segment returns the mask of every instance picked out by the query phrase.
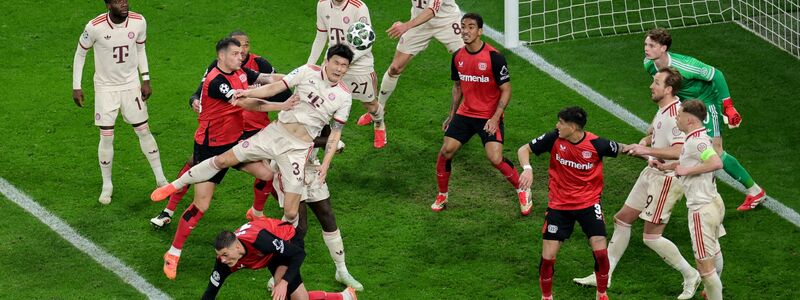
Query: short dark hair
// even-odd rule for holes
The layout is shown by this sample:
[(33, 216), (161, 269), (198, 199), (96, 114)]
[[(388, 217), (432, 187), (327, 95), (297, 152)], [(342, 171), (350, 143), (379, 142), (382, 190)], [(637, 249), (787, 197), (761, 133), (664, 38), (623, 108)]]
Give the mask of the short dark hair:
[(227, 248), (231, 246), (237, 240), (236, 236), (233, 232), (222, 230), (217, 236), (215, 240), (215, 244), (214, 245), (216, 250), (219, 250)]
[(232, 45), (239, 46), (241, 46), (240, 42), (237, 40), (233, 38), (229, 37), (225, 37), (217, 42), (216, 47), (217, 54), (218, 53), (223, 50), (225, 50)]
[(477, 22), (478, 28), (483, 28), (484, 21), (481, 15), (477, 13), (473, 13), (472, 12), (465, 14), (461, 19), (462, 23), (465, 19), (471, 19)]
[(349, 63), (353, 63), (352, 62), (354, 55), (353, 51), (347, 46), (343, 43), (339, 43), (329, 48), (326, 55), (326, 59), (329, 59), (335, 55), (339, 56), (348, 60)]
[(565, 122), (569, 122), (575, 124), (582, 130), (587, 122), (587, 114), (584, 109), (578, 106), (573, 106), (571, 107), (567, 107), (563, 109), (558, 113), (558, 117)]
[(665, 67), (658, 70), (658, 73), (663, 73), (668, 74), (664, 81), (665, 85), (672, 88), (672, 95), (675, 96), (682, 86), (682, 82), (683, 78), (679, 71), (673, 67)]
[(692, 100), (684, 101), (681, 105), (681, 109), (685, 112), (697, 117), (700, 121), (704, 121), (707, 113), (705, 104), (699, 100), (693, 99)]
[(244, 31), (240, 30), (234, 30), (236, 31), (232, 31), (228, 36), (229, 37), (239, 36), (243, 36), (248, 37), (248, 36)]
[(672, 40), (671, 36), (667, 30), (663, 28), (653, 28), (647, 32), (646, 37), (648, 37), (652, 40), (658, 43), (667, 47), (668, 51), (671, 46)]

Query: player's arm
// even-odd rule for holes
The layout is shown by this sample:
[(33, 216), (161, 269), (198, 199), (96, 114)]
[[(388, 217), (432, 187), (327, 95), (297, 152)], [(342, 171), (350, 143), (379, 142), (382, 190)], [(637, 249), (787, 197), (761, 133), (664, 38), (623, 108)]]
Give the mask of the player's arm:
[(286, 265), (287, 269), (282, 279), (278, 282), (276, 282), (276, 286), (279, 284), (287, 284), (299, 276), (300, 267), (302, 264), (306, 255), (303, 249), (299, 246), (294, 244), (287, 240), (283, 240), (265, 230), (261, 230), (258, 235), (255, 242), (253, 243), (253, 247), (265, 254), (273, 253), (274, 254), (285, 259), (288, 263)]
[(519, 162), (523, 169), (522, 173), (520, 175), (520, 188), (528, 189), (531, 186), (533, 177), (532, 168), (530, 165), (530, 154), (532, 153), (538, 156), (551, 150), (558, 136), (557, 130), (554, 130), (531, 140), (530, 142), (523, 145), (517, 151)]
[(645, 159), (649, 159), (651, 157), (662, 160), (675, 160), (679, 158), (683, 143), (676, 143), (669, 147), (665, 148), (655, 148), (639, 145), (641, 144), (631, 144), (624, 148), (623, 152), (627, 153), (627, 154)]
[(705, 150), (699, 153), (702, 163), (698, 165), (689, 167), (685, 167), (680, 165), (676, 165), (675, 170), (675, 174), (679, 176), (688, 176), (701, 174), (706, 173), (713, 172), (722, 168), (723, 164), (719, 156), (710, 144), (706, 144)]
[(317, 6), (317, 10), (316, 33), (315, 38), (312, 44), (311, 51), (307, 60), (307, 64), (316, 65), (319, 58), (324, 48), (327, 43), (328, 29), (323, 18), (324, 14), (324, 5), (328, 3), (318, 2)]
[(137, 50), (138, 54), (138, 69), (141, 76), (142, 82), (141, 90), (142, 96), (142, 100), (145, 101), (151, 96), (152, 90), (150, 84), (150, 76), (145, 44), (147, 36), (146, 35), (146, 20), (142, 16), (142, 29), (137, 38), (136, 43)]
[(231, 103), (232, 104), (241, 107), (246, 110), (262, 112), (278, 111), (285, 110), (289, 110), (299, 103), (299, 96), (290, 97), (290, 98), (283, 102), (275, 102), (267, 101), (262, 99), (254, 98), (234, 98)]
[(505, 58), (500, 53), (492, 51), (490, 55), (493, 76), (497, 85), (498, 85), (501, 93), (496, 110), (491, 118), (485, 123), (484, 130), (490, 134), (494, 134), (499, 128), (499, 121), (502, 117), (504, 112), (510, 101), (511, 95), (511, 90), (510, 76)]
[[(420, 14), (414, 18), (406, 22), (396, 22), (386, 31), (390, 38), (398, 38), (410, 29), (416, 27), (425, 23), (432, 19), (435, 15), (434, 8), (429, 6), (428, 9), (426, 9)], [(438, 2), (440, 0), (431, 0), (431, 6), (434, 2)]]
[(717, 91), (718, 101), (722, 103), (724, 120), (728, 124), (730, 128), (736, 128), (741, 124), (742, 118), (741, 116), (735, 108), (731, 98), (727, 82), (722, 71), (717, 68), (712, 78), (712, 82)]
[(193, 94), (189, 98), (189, 106), (197, 113), (201, 113), (202, 109), (201, 105), (202, 89), (204, 83), (209, 72), (215, 67), (217, 62), (215, 60), (208, 66), (197, 88)]
[(451, 63), (451, 79), (454, 83), (451, 93), (451, 106), (448, 117), (443, 123), (442, 128), (443, 131), (446, 131), (448, 127), (450, 122), (455, 114), (463, 96), (463, 92), (461, 88), (459, 74), (457, 70), (455, 62), (455, 58), (458, 52), (457, 50), (452, 56)]
[[(318, 168), (320, 182), (324, 182), (327, 176), (327, 172), (334, 156), (337, 153), (340, 139), (345, 122), (338, 119), (334, 116), (333, 120), (330, 124), (331, 131), (329, 136), (328, 136), (325, 148), (325, 154), (323, 158), (322, 164)], [(347, 111), (349, 111), (349, 107), (347, 107)]]
[(84, 97), (81, 85), (82, 79), (82, 73), (85, 62), (86, 55), (89, 49), (93, 46), (94, 40), (90, 32), (91, 26), (91, 22), (86, 26), (79, 39), (78, 45), (76, 46), (76, 50), (73, 61), (73, 90), (72, 94), (73, 100), (78, 107), (83, 107), (84, 103)]
[(617, 157), (619, 153), (622, 153), (625, 148), (629, 147), (629, 145), (620, 143), (600, 137), (595, 139), (590, 142), (594, 147), (596, 151), (600, 157)]
[(647, 135), (640, 140), (639, 145), (645, 146), (649, 146), (652, 144), (652, 140), (654, 133), (654, 127), (651, 125), (650, 125), (647, 130)]
[(237, 93), (236, 98), (269, 98), (274, 96), (283, 91), (288, 90), (288, 85), (282, 80), (265, 85), (263, 85), (255, 89), (241, 90), (237, 90), (236, 93)]
[(215, 264), (214, 269), (209, 278), (209, 282), (207, 287), (202, 297), (203, 300), (215, 299), (222, 285), (226, 279), (232, 272), (230, 268), (219, 260), (216, 260)]

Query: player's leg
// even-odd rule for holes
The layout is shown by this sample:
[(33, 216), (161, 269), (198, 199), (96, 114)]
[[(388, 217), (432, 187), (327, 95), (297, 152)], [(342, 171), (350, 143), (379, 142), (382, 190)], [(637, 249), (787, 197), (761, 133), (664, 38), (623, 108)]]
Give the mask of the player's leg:
[(574, 215), (569, 211), (563, 211), (547, 208), (545, 216), (545, 220), (542, 230), (542, 254), (540, 259), (539, 272), (539, 282), (543, 300), (547, 299), (552, 300), (552, 291), (554, 272), (554, 265), (556, 261), (556, 256), (563, 241), (569, 238), (574, 228)]
[(675, 243), (662, 236), (667, 223), (655, 224), (649, 221), (645, 221), (643, 241), (645, 245), (655, 252), (670, 266), (681, 273), (683, 278), (683, 290), (677, 299), (690, 299), (694, 297), (695, 292), (701, 281), (700, 275), (688, 262), (681, 254)]
[[(614, 231), (610, 240), (607, 248), (609, 264), (609, 273), (608, 287), (611, 287), (611, 280), (613, 272), (628, 246), (631, 234), (631, 227), (638, 217), (641, 211), (628, 205), (635, 205), (630, 195), (629, 198), (620, 210), (614, 215)], [(597, 286), (596, 275), (594, 273), (582, 278), (573, 278), (573, 282), (586, 286)], [(631, 195), (636, 194), (638, 182), (631, 191)], [(645, 193), (644, 188), (641, 193)]]
[(453, 53), (465, 45), (461, 33), (461, 21), (459, 16), (451, 20), (450, 24), (438, 27), (435, 31), (434, 37), (446, 47), (449, 53)]
[(711, 300), (722, 299), (722, 284), (716, 268), (717, 259), (716, 254), (721, 253), (719, 245), (719, 237), (725, 232), (721, 225), (721, 221), (722, 217), (718, 211), (722, 210), (723, 203), (718, 204), (719, 210), (713, 202), (696, 211), (689, 211), (688, 216), (688, 225), (692, 242), (692, 246), (696, 262), (697, 268), (702, 278), (706, 297)]
[[(323, 239), (336, 268), (335, 279), (340, 282), (359, 291), (363, 291), (363, 285), (354, 278), (348, 271), (345, 260), (345, 251), (341, 234), (336, 222), (335, 216), (331, 205), (330, 196), (327, 187), (324, 183), (319, 189), (309, 189), (309, 198), (306, 202), (313, 212), (321, 225)], [(311, 201), (319, 198), (325, 198), (320, 201)]]
[[(322, 300), (355, 300), (357, 299), (355, 290), (351, 287), (349, 287), (345, 290), (341, 292), (310, 291), (306, 293), (306, 298), (302, 298), (305, 291), (305, 287), (301, 284), (298, 288), (296, 292), (292, 294), (292, 300), (297, 299)], [(295, 297), (295, 294), (298, 294), (298, 298)]]
[(487, 120), (481, 119), (481, 122), (475, 122), (476, 130), (482, 141), (488, 159), (493, 166), (501, 172), (501, 173), (517, 192), (520, 209), (522, 215), (528, 215), (532, 208), (532, 202), (530, 198), (530, 191), (524, 190), (519, 188), (519, 175), (511, 161), (503, 156), (502, 153), (504, 138), (504, 122), (500, 119), (498, 128), (494, 134), (488, 134), (484, 129)]
[(413, 58), (414, 54), (406, 53), (397, 50), (395, 53), (389, 68), (383, 75), (378, 96), (379, 103), (385, 107), (386, 103), (391, 96), (397, 85), (398, 79), (408, 64)]
[(155, 176), (157, 186), (167, 185), (168, 181), (164, 175), (160, 159), (160, 153), (156, 141), (149, 128), (147, 104), (142, 98), (141, 92), (139, 88), (119, 92), (122, 96), (120, 108), (124, 121), (132, 125), (139, 140), (141, 150), (147, 159)]
[(114, 150), (113, 147), (115, 121), (119, 112), (120, 102), (121, 97), (119, 92), (103, 92), (97, 91), (95, 94), (95, 125), (99, 127), (100, 137), (98, 148), (98, 159), (102, 177), (102, 188), (98, 201), (103, 204), (109, 204), (113, 193), (112, 172)]
[(437, 183), (439, 191), (434, 203), (431, 205), (431, 209), (436, 212), (440, 211), (445, 208), (448, 198), (449, 184), (449, 180), (451, 172), (451, 166), (452, 160), (458, 150), (460, 149), (462, 142), (455, 138), (448, 136), (444, 136), (443, 144), (438, 154), (436, 166)]
[(591, 246), (595, 263), (594, 267), (597, 286), (597, 299), (607, 299), (606, 292), (608, 286), (609, 272), (610, 268), (608, 256), (605, 222), (601, 204), (597, 203), (592, 206), (579, 210), (573, 212), (583, 231), (589, 239), (589, 245)]
[(151, 193), (151, 200), (156, 201), (160, 201), (166, 198), (180, 189), (188, 185), (206, 181), (217, 175), (219, 171), (230, 167), (235, 166), (241, 163), (234, 153), (234, 149), (241, 146), (238, 144), (231, 149), (221, 154), (204, 160), (194, 165), (191, 169), (174, 181), (167, 185), (158, 188)]
[(166, 276), (170, 279), (175, 279), (177, 275), (177, 269), (183, 246), (191, 231), (195, 228), (209, 206), (217, 183), (224, 177), (224, 173), (220, 173), (223, 174), (209, 181), (198, 183), (194, 185), (195, 193), (194, 201), (183, 213), (179, 221), (175, 235), (170, 248), (164, 255), (164, 261), (163, 270)]

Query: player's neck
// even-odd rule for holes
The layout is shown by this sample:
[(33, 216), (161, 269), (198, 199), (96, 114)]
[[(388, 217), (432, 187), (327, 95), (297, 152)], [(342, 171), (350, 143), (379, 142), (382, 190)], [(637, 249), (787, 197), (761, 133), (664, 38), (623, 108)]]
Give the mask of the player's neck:
[(676, 101), (678, 101), (678, 97), (676, 96), (664, 96), (658, 103), (660, 109), (661, 109), (665, 108)]
[(583, 140), (585, 136), (585, 131), (581, 131), (576, 131), (571, 134), (572, 135), (567, 136), (566, 140), (573, 144), (576, 144)]
[(217, 67), (221, 72), (222, 72), (226, 74), (230, 74), (234, 72), (233, 68), (230, 68), (224, 65), (225, 64), (219, 64), (218, 62)]
[(121, 24), (126, 21), (127, 17), (118, 16), (114, 14), (109, 11), (108, 14), (110, 21), (115, 24)]
[(665, 52), (662, 56), (655, 60), (655, 64), (658, 68), (662, 68), (670, 66), (669, 65), (670, 59), (669, 52)]
[(333, 0), (332, 2), (333, 6), (338, 8), (342, 6), (346, 1), (344, 0)]
[(476, 39), (476, 40), (469, 44), (468, 44), (465, 46), (468, 52), (472, 53), (476, 53), (480, 51), (483, 47), (484, 46), (484, 42), (482, 40), (478, 39)]
[(700, 129), (705, 129), (705, 128), (701, 122), (697, 122), (699, 123), (692, 124), (688, 126), (686, 134), (688, 135)]

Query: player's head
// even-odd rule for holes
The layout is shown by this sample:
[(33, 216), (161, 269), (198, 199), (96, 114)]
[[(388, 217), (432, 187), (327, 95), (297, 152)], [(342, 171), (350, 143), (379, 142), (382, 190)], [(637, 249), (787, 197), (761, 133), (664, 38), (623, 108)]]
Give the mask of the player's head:
[(587, 113), (580, 107), (574, 106), (562, 109), (558, 114), (559, 121), (556, 125), (560, 138), (567, 138), (576, 133), (581, 133), (587, 121)]
[(470, 44), (481, 41), (480, 38), (483, 33), (483, 19), (480, 14), (474, 13), (466, 13), (461, 19), (461, 32), (462, 38), (465, 44)]
[(651, 59), (657, 59), (664, 55), (669, 49), (671, 45), (672, 39), (670, 35), (666, 29), (660, 28), (654, 28), (647, 32), (646, 36), (645, 41), (644, 49), (646, 58)]
[(238, 30), (231, 32), (228, 36), (228, 37), (236, 39), (240, 43), (242, 54), (243, 56), (247, 56), (249, 53), (250, 47), (250, 43), (248, 35), (244, 32), (239, 30)]
[(704, 127), (703, 122), (706, 117), (706, 108), (704, 103), (699, 100), (689, 100), (682, 103), (677, 119), (677, 125), (679, 129), (687, 134), (696, 129)]
[(222, 231), (217, 235), (215, 242), (215, 248), (218, 259), (223, 263), (231, 267), (235, 265), (238, 261), (245, 253), (243, 246), (238, 240), (233, 232), (227, 231)]
[(339, 82), (348, 70), (354, 55), (353, 51), (347, 46), (342, 43), (330, 47), (328, 50), (326, 55), (325, 68), (326, 75), (331, 82)]
[(670, 67), (666, 67), (660, 69), (653, 78), (653, 81), (650, 87), (651, 91), (651, 99), (657, 103), (666, 98), (671, 101), (678, 91), (680, 90), (682, 82), (682, 76), (677, 69)]
[(127, 18), (129, 9), (128, 0), (105, 0), (106, 7), (111, 15), (117, 18)]
[(218, 65), (220, 67), (227, 72), (228, 70), (233, 71), (240, 70), (242, 58), (242, 51), (240, 42), (234, 38), (226, 37), (217, 42), (216, 46)]

